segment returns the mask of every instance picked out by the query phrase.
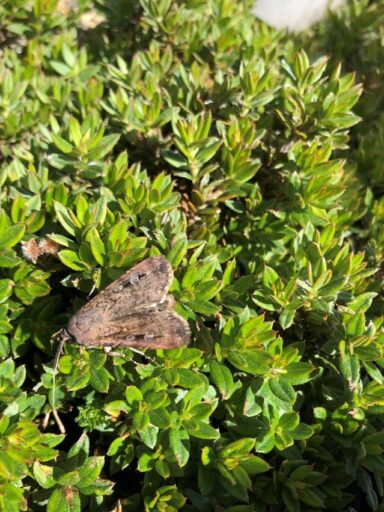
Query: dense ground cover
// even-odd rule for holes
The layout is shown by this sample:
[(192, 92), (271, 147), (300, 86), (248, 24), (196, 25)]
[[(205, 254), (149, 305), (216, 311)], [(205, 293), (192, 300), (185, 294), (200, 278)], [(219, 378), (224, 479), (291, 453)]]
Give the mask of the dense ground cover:
[[(384, 510), (383, 412), (384, 390), (382, 261), (384, 253), (383, 150), (383, 6), (382, 2), (355, 1), (310, 33), (293, 38), (264, 26), (248, 14), (252, 3), (227, 0), (116, 0), (99, 2), (97, 13), (89, 0), (74, 5), (54, 0), (8, 0), (0, 8), (0, 384), (0, 510), (61, 511), (253, 511)], [(60, 359), (55, 402), (67, 432), (61, 435), (52, 414), (52, 368), (56, 345), (52, 337), (95, 290), (101, 289), (146, 256), (165, 254), (176, 272), (172, 288), (178, 313), (188, 320), (194, 335), (188, 348), (150, 353), (151, 360), (125, 350), (125, 357), (108, 357), (103, 351), (67, 344)]]

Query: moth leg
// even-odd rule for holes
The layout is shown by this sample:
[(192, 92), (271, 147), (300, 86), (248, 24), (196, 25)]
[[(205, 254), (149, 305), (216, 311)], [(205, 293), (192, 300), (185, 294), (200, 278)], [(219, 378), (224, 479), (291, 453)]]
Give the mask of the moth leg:
[(90, 291), (87, 296), (88, 299), (92, 296), (96, 289), (96, 284), (94, 283)]
[(52, 402), (51, 404), (52, 410), (46, 414), (41, 425), (44, 430), (48, 425), (50, 414), (51, 412), (61, 433), (64, 434), (66, 433), (65, 427), (60, 418), (56, 408), (56, 377), (58, 370), (58, 365), (59, 361), (64, 345), (65, 341), (70, 341), (71, 338), (66, 329), (62, 329), (53, 335), (54, 340), (58, 341), (58, 345), (55, 356), (53, 364), (52, 383)]
[(144, 357), (157, 366), (157, 362), (152, 358), (145, 353), (137, 349), (130, 347), (129, 346), (129, 350), (133, 351), (133, 352), (138, 354)]
[[(112, 351), (112, 347), (104, 347), (104, 352), (108, 355), (112, 356), (113, 357), (120, 357), (127, 358), (127, 357), (124, 353), (120, 352)], [(130, 347), (129, 346), (129, 350), (141, 356), (146, 358), (149, 361), (157, 366), (157, 362), (152, 358), (143, 352), (137, 349)], [(134, 364), (139, 365), (140, 363), (131, 359), (131, 360)]]

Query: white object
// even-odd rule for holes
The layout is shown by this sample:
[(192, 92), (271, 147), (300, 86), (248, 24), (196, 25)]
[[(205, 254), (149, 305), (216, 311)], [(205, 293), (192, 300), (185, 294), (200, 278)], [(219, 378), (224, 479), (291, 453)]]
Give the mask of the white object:
[(294, 32), (298, 32), (304, 30), (324, 17), (329, 9), (333, 10), (343, 4), (345, 0), (258, 0), (254, 6), (252, 11), (254, 15), (275, 28), (280, 29), (287, 29)]

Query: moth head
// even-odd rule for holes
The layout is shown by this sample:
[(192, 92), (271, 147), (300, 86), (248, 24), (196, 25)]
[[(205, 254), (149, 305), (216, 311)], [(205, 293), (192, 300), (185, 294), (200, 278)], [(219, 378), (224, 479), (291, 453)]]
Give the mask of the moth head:
[(85, 340), (91, 338), (93, 333), (95, 337), (97, 333), (95, 330), (102, 320), (100, 317), (100, 313), (96, 314), (89, 310), (83, 311), (81, 310), (73, 316), (70, 320), (66, 329), (68, 334), (73, 341), (81, 345), (89, 345)]

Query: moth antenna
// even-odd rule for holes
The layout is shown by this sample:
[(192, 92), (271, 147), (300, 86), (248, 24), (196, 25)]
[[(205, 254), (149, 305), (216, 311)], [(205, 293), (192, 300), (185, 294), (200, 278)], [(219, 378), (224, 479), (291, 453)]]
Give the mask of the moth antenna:
[(62, 352), (64, 345), (65, 341), (68, 340), (69, 335), (64, 328), (59, 332), (58, 337), (59, 343), (56, 352), (53, 366), (52, 385), (52, 413), (58, 426), (61, 433), (65, 435), (66, 431), (65, 428), (58, 414), (56, 407), (56, 378), (60, 356)]

